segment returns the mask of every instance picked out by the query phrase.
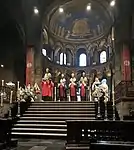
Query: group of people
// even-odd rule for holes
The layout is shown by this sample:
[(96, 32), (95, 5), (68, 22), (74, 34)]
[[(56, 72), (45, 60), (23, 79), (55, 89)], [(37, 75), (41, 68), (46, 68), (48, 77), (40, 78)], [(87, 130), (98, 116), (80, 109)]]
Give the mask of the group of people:
[[(87, 95), (91, 94), (93, 100), (97, 100), (98, 98), (108, 94), (108, 88), (107, 81), (108, 80), (104, 79), (101, 81), (96, 77), (94, 82), (93, 83), (91, 87), (89, 87), (88, 80), (84, 71), (81, 76), (79, 81), (77, 81), (74, 73), (71, 74), (71, 77), (68, 84), (66, 80), (66, 79), (64, 75), (65, 74), (61, 74), (59, 81), (59, 83), (55, 86), (52, 80), (52, 76), (47, 67), (43, 80), (42, 78), (42, 98), (44, 101), (51, 100), (56, 96), (56, 100), (58, 99), (61, 101), (66, 101), (68, 97), (68, 93), (70, 101), (77, 101), (77, 94), (79, 90), (80, 96), (80, 100), (82, 101), (86, 101), (88, 96)], [(88, 91), (90, 92), (87, 92)]]

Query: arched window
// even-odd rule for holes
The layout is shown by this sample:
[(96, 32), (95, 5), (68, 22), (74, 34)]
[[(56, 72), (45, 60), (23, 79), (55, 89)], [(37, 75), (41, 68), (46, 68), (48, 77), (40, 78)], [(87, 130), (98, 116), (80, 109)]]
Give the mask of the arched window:
[[(66, 58), (66, 54), (64, 53), (60, 53), (60, 65), (64, 65), (62, 64), (66, 65), (67, 61)], [(63, 62), (63, 60), (64, 60), (64, 61)]]
[(107, 60), (106, 51), (102, 51), (100, 54), (100, 62), (101, 64), (106, 62)]
[(85, 66), (87, 65), (87, 57), (85, 53), (81, 53), (83, 54), (80, 54), (79, 59), (79, 66), (82, 66), (80, 67)]
[(45, 57), (46, 55), (46, 49), (42, 49), (42, 53)]

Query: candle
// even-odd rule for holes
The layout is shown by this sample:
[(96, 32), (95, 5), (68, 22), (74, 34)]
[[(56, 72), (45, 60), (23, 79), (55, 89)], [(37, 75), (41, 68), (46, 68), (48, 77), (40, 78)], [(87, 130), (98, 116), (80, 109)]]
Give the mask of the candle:
[(113, 96), (113, 106), (115, 106), (115, 100), (114, 93), (115, 95), (114, 90), (112, 96), (113, 94), (112, 98)]
[(1, 93), (1, 108), (3, 105), (3, 93)]
[(4, 86), (4, 80), (2, 80), (2, 86)]
[(57, 95), (56, 90), (56, 86), (54, 92), (55, 90), (55, 102), (56, 100), (56, 93)]
[(10, 104), (12, 104), (12, 103), (13, 91), (11, 91), (10, 96)]
[(19, 80), (17, 83), (17, 90), (19, 90)]

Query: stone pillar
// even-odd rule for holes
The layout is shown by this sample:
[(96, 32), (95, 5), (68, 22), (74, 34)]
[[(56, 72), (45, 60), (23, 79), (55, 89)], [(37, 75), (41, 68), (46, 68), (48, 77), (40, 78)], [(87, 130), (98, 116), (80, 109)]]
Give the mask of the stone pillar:
[(121, 61), (122, 65), (122, 80), (125, 81), (131, 81), (131, 72), (130, 57), (130, 50), (128, 46), (124, 44), (123, 43), (123, 47), (121, 55), (122, 55), (122, 63)]
[(30, 84), (33, 85), (34, 83), (34, 47), (32, 46), (27, 46), (26, 59), (26, 85)]
[(36, 54), (35, 59), (35, 83), (37, 83), (41, 89), (41, 83), (43, 74), (42, 65), (42, 59), (41, 52), (38, 51)]

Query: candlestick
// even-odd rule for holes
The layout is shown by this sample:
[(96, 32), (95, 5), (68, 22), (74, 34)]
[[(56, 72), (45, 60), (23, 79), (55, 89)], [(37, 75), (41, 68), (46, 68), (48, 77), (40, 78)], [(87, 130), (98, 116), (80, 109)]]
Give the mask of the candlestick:
[(4, 80), (2, 80), (2, 86), (4, 86)]
[(17, 85), (17, 90), (19, 90), (19, 86), (20, 82), (18, 80)]
[(13, 91), (11, 91), (10, 96), (10, 104), (12, 104), (12, 103)]
[(115, 104), (115, 92), (113, 90), (112, 94), (113, 100), (113, 107)]
[(3, 93), (1, 93), (1, 108), (3, 105)]
[(54, 92), (55, 93), (54, 96), (55, 94), (54, 101), (56, 101), (57, 96), (56, 87), (55, 85)]

